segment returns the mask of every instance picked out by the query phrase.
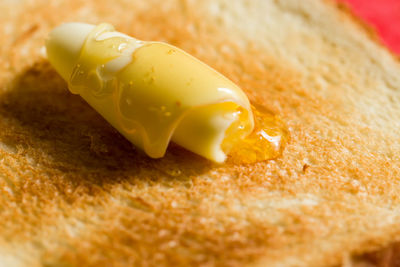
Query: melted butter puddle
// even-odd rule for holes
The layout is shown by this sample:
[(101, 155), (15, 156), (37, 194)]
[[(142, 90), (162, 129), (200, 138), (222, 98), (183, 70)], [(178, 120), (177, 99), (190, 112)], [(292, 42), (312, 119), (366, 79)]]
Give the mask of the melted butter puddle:
[[(254, 129), (250, 135), (240, 141), (236, 142), (228, 154), (227, 162), (231, 162), (237, 164), (246, 164), (260, 162), (277, 158), (281, 154), (289, 139), (289, 132), (284, 122), (276, 115), (262, 107), (262, 106), (252, 106), (255, 125)], [(223, 143), (221, 147), (225, 147)]]

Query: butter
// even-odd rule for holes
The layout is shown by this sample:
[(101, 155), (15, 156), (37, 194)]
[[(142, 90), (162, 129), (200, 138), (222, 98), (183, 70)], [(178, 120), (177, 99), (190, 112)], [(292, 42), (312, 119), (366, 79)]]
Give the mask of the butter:
[(110, 24), (91, 25), (80, 23), (66, 23), (54, 29), (47, 40), (46, 47), (49, 60), (62, 77), (67, 81), (71, 92), (80, 96), (131, 142), (151, 157), (158, 158), (163, 156), (171, 140), (184, 148), (215, 162), (224, 162), (226, 155), (233, 146), (252, 132), (254, 125), (252, 110), (248, 99), (240, 88), (220, 73), (178, 48), (165, 43), (141, 41), (116, 31)]

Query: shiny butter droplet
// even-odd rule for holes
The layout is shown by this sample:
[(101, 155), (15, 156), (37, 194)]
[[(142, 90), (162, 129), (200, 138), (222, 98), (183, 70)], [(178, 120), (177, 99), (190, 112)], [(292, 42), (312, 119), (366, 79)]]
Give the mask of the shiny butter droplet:
[(164, 171), (166, 172), (166, 173), (173, 177), (176, 177), (181, 175), (182, 174), (181, 170), (177, 169), (168, 169)]
[(254, 107), (252, 107), (255, 121), (255, 127), (252, 133), (248, 136), (234, 145), (229, 152), (228, 161), (237, 164), (246, 164), (260, 162), (276, 158), (280, 156), (289, 139), (289, 133), (285, 124), (279, 117), (260, 106)]
[(121, 43), (120, 45), (119, 43), (118, 50), (120, 52), (127, 47), (127, 43)]

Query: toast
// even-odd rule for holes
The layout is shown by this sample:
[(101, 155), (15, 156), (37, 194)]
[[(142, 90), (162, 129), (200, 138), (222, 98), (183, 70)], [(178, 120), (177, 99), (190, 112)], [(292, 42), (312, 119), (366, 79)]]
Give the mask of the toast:
[[(376, 41), (375, 35), (345, 11), (332, 2), (320, 0), (278, 0), (130, 1), (80, 0), (52, 2), (37, 0), (33, 1), (3, 1), (0, 6), (0, 154), (0, 265), (9, 266), (266, 266), (349, 266), (388, 260), (379, 253), (367, 254), (400, 240), (400, 181), (400, 66), (396, 58)], [(179, 47), (215, 68), (240, 86), (254, 104), (260, 105), (282, 118), (290, 131), (290, 140), (281, 155), (275, 159), (253, 164), (238, 164), (228, 160), (223, 164), (212, 163), (172, 144), (163, 159), (152, 160), (136, 149), (78, 96), (70, 94), (66, 84), (49, 64), (43, 52), (44, 39), (53, 27), (70, 20), (91, 23), (110, 22), (120, 31), (143, 40), (165, 41)]]

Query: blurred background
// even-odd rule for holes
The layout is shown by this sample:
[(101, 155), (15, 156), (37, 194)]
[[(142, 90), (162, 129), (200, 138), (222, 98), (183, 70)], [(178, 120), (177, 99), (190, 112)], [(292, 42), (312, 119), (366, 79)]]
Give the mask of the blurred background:
[(382, 40), (392, 51), (398, 55), (400, 55), (400, 0), (338, 0), (351, 8), (355, 14), (362, 18), (374, 28), (376, 29), (380, 36)]

